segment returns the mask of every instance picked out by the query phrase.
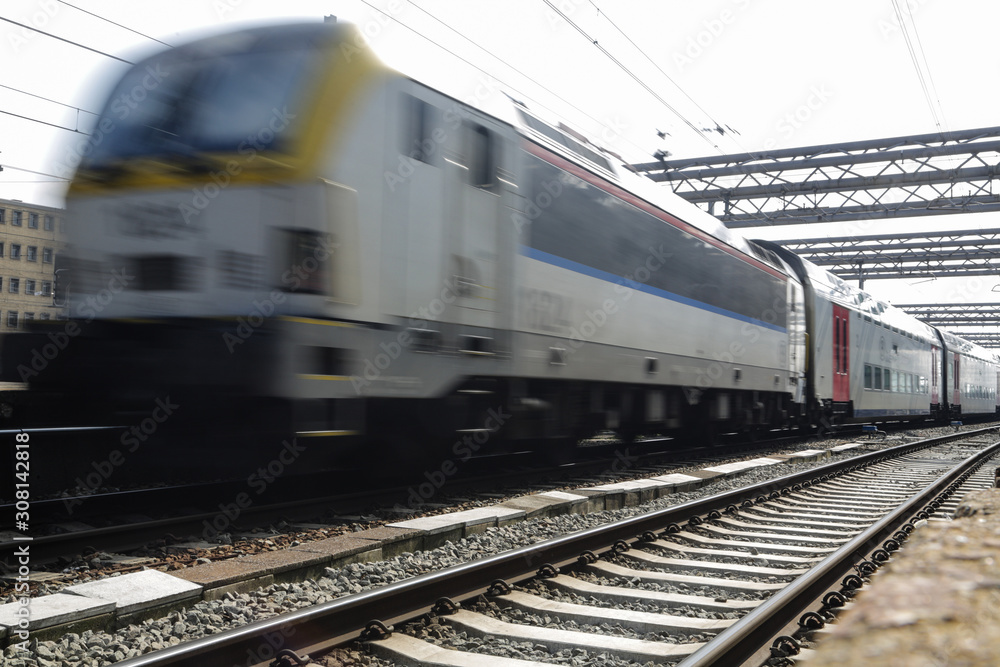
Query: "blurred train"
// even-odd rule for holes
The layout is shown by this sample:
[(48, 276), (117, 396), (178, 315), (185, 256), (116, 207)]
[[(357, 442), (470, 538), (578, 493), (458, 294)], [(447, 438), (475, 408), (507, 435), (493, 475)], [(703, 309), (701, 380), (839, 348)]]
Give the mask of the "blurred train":
[[(380, 65), (349, 24), (271, 26), (212, 37), (163, 52), (135, 65), (113, 90), (68, 193), (70, 321), (42, 323), (4, 348), (3, 373), (39, 392), (60, 395), (59, 411), (95, 423), (146, 424), (165, 403), (174, 409), (153, 424), (203, 454), (306, 437), (312, 454), (366, 456), (384, 460), (423, 448), (456, 455), (514, 444), (562, 451), (596, 432), (612, 430), (627, 440), (643, 434), (754, 430), (855, 421), (931, 418), (997, 411), (998, 359), (992, 353), (921, 323), (771, 243), (748, 241), (693, 205), (620, 166), (620, 160), (567, 128), (549, 123), (512, 98), (498, 117), (487, 114)], [(40, 369), (24, 377), (32, 356), (58, 341)]]

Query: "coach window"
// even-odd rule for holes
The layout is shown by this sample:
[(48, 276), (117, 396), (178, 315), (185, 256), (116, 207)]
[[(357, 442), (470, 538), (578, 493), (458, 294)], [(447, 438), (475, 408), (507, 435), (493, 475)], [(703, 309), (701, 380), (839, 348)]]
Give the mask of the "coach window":
[(873, 367), (874, 380), (873, 387), (876, 390), (883, 390), (882, 373), (882, 369), (879, 367)]
[(864, 367), (864, 389), (873, 389), (873, 370), (871, 365), (865, 364)]
[(404, 104), (404, 111), (408, 125), (405, 135), (403, 153), (415, 160), (429, 164), (439, 142), (435, 142), (432, 119), (433, 109), (430, 104), (411, 96), (406, 96)]
[(493, 188), (496, 179), (494, 135), (486, 128), (480, 125), (469, 123), (467, 127), (466, 136), (469, 148), (468, 153), (470, 158), (469, 167), (470, 184), (478, 188), (487, 189)]
[(883, 390), (890, 391), (891, 386), (890, 381), (890, 370), (886, 368), (882, 368), (883, 380)]

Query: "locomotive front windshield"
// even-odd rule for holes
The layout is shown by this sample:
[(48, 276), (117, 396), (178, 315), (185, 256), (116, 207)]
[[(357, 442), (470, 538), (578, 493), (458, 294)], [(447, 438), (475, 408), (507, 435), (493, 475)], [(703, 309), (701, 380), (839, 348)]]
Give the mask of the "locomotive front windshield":
[(256, 33), (233, 34), (231, 41), (213, 41), (211, 47), (196, 46), (172, 50), (136, 65), (116, 87), (94, 131), (84, 168), (95, 169), (110, 168), (132, 158), (144, 157), (183, 160), (201, 153), (286, 150), (289, 137), (293, 134), (307, 84), (320, 61), (321, 36), (314, 32), (307, 34), (281, 32), (278, 36)]

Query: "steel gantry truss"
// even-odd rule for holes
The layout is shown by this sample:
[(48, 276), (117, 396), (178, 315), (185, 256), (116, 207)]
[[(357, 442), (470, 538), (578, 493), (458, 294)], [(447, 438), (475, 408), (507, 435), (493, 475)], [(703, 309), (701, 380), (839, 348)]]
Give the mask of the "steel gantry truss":
[(952, 304), (936, 303), (938, 304), (894, 304), (898, 308), (931, 325), (951, 331), (966, 339), (986, 347), (1000, 347), (1000, 303), (974, 303)]
[(678, 195), (705, 208), (731, 228), (770, 225), (868, 220), (1000, 210), (1000, 168), (1000, 126), (962, 131), (908, 136), (751, 153), (669, 160), (631, 165), (635, 170), (658, 182), (667, 182)]
[(865, 279), (888, 278), (923, 278), (1000, 276), (1000, 229), (945, 231), (933, 233), (910, 233), (801, 239), (776, 242), (845, 279), (859, 279), (862, 284)]
[[(730, 228), (739, 228), (825, 222), (849, 222), (848, 229), (859, 233), (837, 237), (799, 239), (777, 242), (844, 279), (857, 279), (863, 288), (865, 279), (892, 278), (927, 279), (950, 277), (996, 277), (1000, 283), (1000, 229), (945, 231), (931, 233), (865, 234), (880, 220), (947, 214), (1000, 211), (1000, 126), (954, 132), (936, 133), (751, 153), (668, 160), (632, 165), (632, 169), (672, 188), (676, 194), (708, 210)], [(911, 304), (900, 307), (930, 324), (951, 330), (986, 347), (1000, 347), (1000, 303), (971, 304)]]

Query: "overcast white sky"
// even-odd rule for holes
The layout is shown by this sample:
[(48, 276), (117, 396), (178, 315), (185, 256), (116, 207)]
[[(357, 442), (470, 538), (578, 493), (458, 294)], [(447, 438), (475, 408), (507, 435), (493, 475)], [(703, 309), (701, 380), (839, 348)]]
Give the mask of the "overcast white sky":
[[(477, 100), (486, 110), (499, 102), (504, 89), (550, 119), (561, 119), (632, 161), (647, 161), (658, 148), (682, 157), (798, 146), (937, 131), (890, 0), (551, 0), (656, 93), (647, 91), (541, 0), (351, 0), (335, 1), (303, 0), (70, 0), (3, 0), (0, 15), (131, 61), (162, 48), (161, 44), (78, 10), (82, 9), (170, 44), (262, 21), (319, 20), (328, 13), (362, 26), (377, 54), (391, 66), (459, 98)], [(999, 125), (1000, 94), (993, 80), (1000, 54), (995, 47), (1000, 3), (983, 0), (898, 0), (911, 10), (936, 91), (943, 129), (956, 130)], [(0, 87), (0, 183), (0, 197), (62, 207), (65, 184), (48, 178), (11, 167), (68, 177), (64, 158), (85, 136), (8, 115), (16, 114), (89, 132), (94, 116)], [(127, 66), (112, 59), (0, 21), (0, 84), (89, 111), (99, 111), (105, 94)], [(871, 281), (865, 288), (892, 301), (996, 301), (991, 289), (1000, 279), (967, 281)], [(901, 230), (1000, 227), (995, 214), (919, 218), (899, 223), (879, 223), (863, 230), (824, 225), (753, 230), (747, 236), (790, 238)], [(698, 128), (723, 123), (741, 134), (722, 136), (692, 131), (664, 102)]]

